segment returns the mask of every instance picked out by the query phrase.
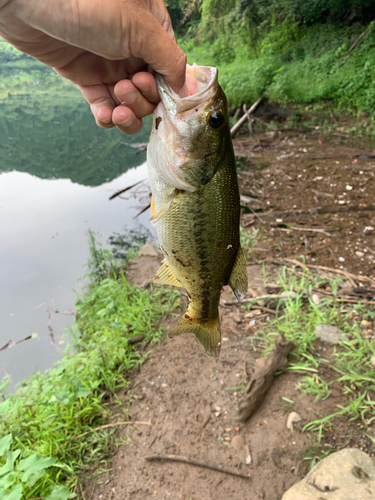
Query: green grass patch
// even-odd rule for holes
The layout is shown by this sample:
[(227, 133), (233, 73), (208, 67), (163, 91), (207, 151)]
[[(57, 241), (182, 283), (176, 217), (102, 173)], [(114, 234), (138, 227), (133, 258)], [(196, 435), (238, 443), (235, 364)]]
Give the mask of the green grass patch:
[[(275, 338), (283, 333), (286, 339), (293, 342), (295, 346), (289, 357), (290, 363), (286, 371), (296, 372), (302, 375), (296, 386), (300, 391), (313, 397), (315, 401), (329, 399), (333, 383), (340, 391), (346, 404), (337, 405), (336, 411), (308, 423), (303, 430), (317, 433), (320, 441), (323, 430), (332, 429), (342, 419), (356, 423), (364, 433), (375, 419), (375, 368), (372, 362), (375, 354), (374, 329), (371, 335), (365, 333), (360, 324), (363, 319), (372, 321), (375, 317), (375, 305), (339, 303), (338, 292), (343, 281), (327, 275), (323, 277), (308, 271), (301, 272), (298, 266), (291, 269), (286, 267), (282, 268), (276, 281), (281, 288), (277, 301), (276, 319), (270, 319), (262, 331), (257, 333), (257, 337), (262, 336), (266, 344), (264, 355), (271, 351)], [(332, 353), (327, 357), (324, 351), (317, 349), (315, 330), (318, 325), (329, 325), (339, 327), (347, 338), (336, 344), (332, 344)], [(321, 297), (320, 302), (316, 304), (312, 296), (320, 291), (327, 293)], [(319, 372), (323, 366), (325, 374), (330, 373), (328, 380)]]
[(116, 427), (94, 430), (109, 421), (123, 422), (129, 420), (126, 408), (120, 405), (116, 392), (128, 384), (127, 377), (128, 372), (143, 362), (146, 355), (135, 351), (127, 342), (129, 338), (143, 334), (152, 344), (158, 342), (164, 333), (160, 326), (161, 319), (176, 308), (179, 295), (169, 288), (156, 288), (152, 291), (130, 285), (108, 251), (102, 251), (91, 239), (90, 281), (84, 294), (77, 299), (77, 321), (71, 333), (73, 340), (64, 358), (51, 369), (43, 373), (36, 373), (21, 384), (15, 394), (6, 394), (6, 381), (0, 389), (3, 399), (0, 409), (0, 497), (4, 500), (16, 500), (43, 497), (47, 500), (64, 500), (76, 496), (79, 475), (105, 460), (116, 445), (115, 434)]

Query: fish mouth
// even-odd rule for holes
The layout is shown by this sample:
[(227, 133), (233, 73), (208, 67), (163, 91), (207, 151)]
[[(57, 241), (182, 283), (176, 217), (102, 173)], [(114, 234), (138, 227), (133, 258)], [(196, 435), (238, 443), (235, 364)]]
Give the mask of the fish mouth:
[(188, 91), (188, 96), (181, 96), (172, 90), (165, 81), (162, 75), (156, 73), (156, 81), (160, 97), (166, 109), (173, 114), (185, 112), (201, 105), (211, 99), (216, 92), (218, 84), (218, 69), (213, 67), (199, 66), (195, 63), (191, 66), (187, 64), (186, 71), (186, 81), (185, 85), (180, 93)]

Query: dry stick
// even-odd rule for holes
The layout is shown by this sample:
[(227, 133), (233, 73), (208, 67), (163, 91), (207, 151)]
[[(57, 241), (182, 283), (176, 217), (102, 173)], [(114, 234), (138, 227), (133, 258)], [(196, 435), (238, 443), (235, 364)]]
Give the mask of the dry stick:
[[(375, 205), (371, 204), (372, 205), (358, 206), (350, 206), (333, 208), (327, 207), (319, 207), (311, 209), (300, 209), (284, 212), (281, 211), (267, 212), (262, 213), (262, 217), (277, 217), (284, 218), (289, 216), (312, 215), (328, 214), (343, 213), (356, 212), (367, 211), (371, 211), (375, 210)], [(247, 214), (243, 214), (244, 218)]]
[(272, 351), (266, 356), (257, 360), (257, 365), (245, 391), (246, 392), (244, 400), (240, 404), (238, 412), (240, 421), (244, 422), (257, 410), (273, 383), (275, 371), (285, 370), (288, 365), (287, 357), (290, 351), (294, 346), (293, 342), (286, 341), (282, 334), (280, 337), (276, 339)]
[(142, 182), (144, 181), (144, 179), (140, 181), (139, 181), (136, 183), (123, 189), (116, 192), (108, 198), (111, 200), (127, 191), (136, 186)]
[(337, 153), (339, 154), (332, 154), (313, 156), (309, 157), (309, 159), (313, 159), (318, 160), (323, 159), (344, 158), (367, 158), (365, 159), (375, 158), (375, 154), (370, 153), (366, 154), (361, 153), (353, 154), (349, 154), (341, 153), (343, 154)]
[(162, 460), (179, 462), (191, 465), (195, 465), (200, 467), (205, 468), (243, 478), (250, 479), (250, 475), (238, 472), (225, 467), (222, 467), (212, 462), (207, 461), (205, 462), (195, 459), (182, 456), (174, 455), (152, 455), (144, 458), (148, 461)]
[(315, 232), (323, 234), (327, 236), (332, 237), (333, 235), (325, 231), (325, 229), (321, 229), (317, 228), (316, 229), (312, 228), (303, 228), (291, 226), (290, 228), (276, 228), (276, 229), (281, 231), (288, 232), (292, 230), (296, 231), (300, 231)]
[[(308, 271), (307, 268), (311, 268), (330, 272), (343, 275), (348, 279), (350, 277), (354, 279), (354, 280), (370, 282), (375, 287), (375, 280), (367, 276), (357, 276), (353, 274), (346, 271), (325, 266), (312, 265), (308, 264), (304, 264), (294, 259), (284, 258), (285, 261), (293, 263), (303, 268)], [(284, 265), (281, 262), (280, 265)], [(272, 261), (275, 262), (277, 261)]]
[(332, 109), (329, 103), (327, 101), (327, 104), (331, 117), (336, 124), (337, 122), (337, 120), (333, 113)]
[(263, 120), (253, 115), (252, 118), (252, 119), (257, 121), (261, 123), (267, 127), (272, 129), (273, 130), (277, 130), (277, 127), (275, 127)]
[(115, 426), (124, 425), (152, 425), (152, 424), (148, 422), (136, 421), (128, 421), (124, 422), (121, 422), (103, 425), (81, 434), (77, 436), (73, 436), (73, 437), (69, 439), (64, 443), (54, 450), (54, 452), (56, 452), (61, 448), (65, 446), (70, 442), (85, 436), (93, 432), (107, 428)]
[(356, 48), (363, 39), (368, 33), (370, 29), (371, 25), (358, 37), (358, 38), (352, 45), (349, 49), (344, 55), (345, 58), (350, 52)]
[(263, 99), (265, 94), (262, 94), (258, 100), (253, 104), (233, 127), (232, 127), (230, 132), (232, 137), (234, 137), (234, 136), (240, 128), (254, 111)]

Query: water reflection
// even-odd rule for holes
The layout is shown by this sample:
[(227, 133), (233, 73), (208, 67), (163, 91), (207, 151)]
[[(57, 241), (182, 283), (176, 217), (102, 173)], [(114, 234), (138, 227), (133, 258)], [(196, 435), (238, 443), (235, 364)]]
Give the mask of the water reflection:
[(33, 338), (0, 352), (0, 376), (10, 374), (14, 383), (23, 379), (36, 369), (43, 371), (61, 356), (61, 348), (65, 345), (64, 328), (74, 321), (73, 311), (76, 297), (73, 290), (80, 291), (82, 284), (77, 280), (85, 274), (84, 266), (88, 258), (87, 231), (90, 227), (98, 236), (100, 242), (107, 247), (109, 238), (119, 242), (130, 229), (143, 236), (150, 228), (148, 213), (143, 214), (135, 222), (132, 217), (137, 210), (131, 208), (137, 203), (133, 200), (125, 200), (119, 197), (109, 201), (110, 194), (147, 177), (144, 155), (136, 155), (136, 149), (125, 144), (145, 141), (150, 131), (145, 130), (142, 137), (130, 138), (122, 135), (116, 130), (101, 130), (97, 128), (87, 107), (78, 96), (68, 102), (57, 98), (57, 105), (51, 95), (46, 97), (46, 101), (37, 96), (29, 102), (26, 98), (11, 105), (12, 97), (0, 106), (0, 189), (0, 316), (1, 320), (0, 348), (12, 339), (14, 343), (34, 333)]
[(137, 154), (139, 149), (137, 145), (148, 141), (151, 121), (146, 119), (146, 124), (137, 136), (125, 136), (116, 129), (101, 129), (97, 127), (86, 102), (77, 89), (67, 87), (56, 93), (28, 95), (11, 95), (0, 101), (0, 172), (18, 171), (26, 172), (44, 179), (57, 178), (67, 178), (77, 183), (90, 186), (96, 186), (109, 181), (145, 161), (146, 153)]

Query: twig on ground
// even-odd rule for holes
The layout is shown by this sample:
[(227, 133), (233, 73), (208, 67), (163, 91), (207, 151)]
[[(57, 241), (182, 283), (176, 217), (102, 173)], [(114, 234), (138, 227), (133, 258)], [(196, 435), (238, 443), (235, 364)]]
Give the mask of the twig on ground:
[(247, 420), (257, 410), (273, 383), (275, 371), (285, 370), (288, 365), (287, 357), (290, 351), (294, 346), (293, 342), (286, 341), (282, 334), (275, 342), (273, 349), (268, 355), (263, 358), (258, 359), (255, 369), (246, 389), (246, 394), (244, 399), (239, 406), (239, 419), (243, 422)]
[(130, 346), (131, 345), (142, 342), (145, 339), (145, 335), (139, 335), (134, 337), (133, 337), (127, 340), (127, 342)]
[(159, 460), (172, 461), (179, 462), (191, 465), (195, 465), (201, 467), (213, 470), (219, 472), (224, 473), (243, 478), (249, 479), (251, 475), (238, 472), (218, 465), (212, 462), (207, 461), (205, 462), (195, 459), (187, 457), (175, 455), (152, 455), (144, 458), (148, 461), (154, 461)]
[(290, 228), (275, 228), (278, 230), (286, 232), (293, 230), (296, 231), (300, 231), (315, 232), (323, 234), (327, 236), (332, 237), (333, 235), (325, 231), (325, 229), (313, 228), (304, 228), (291, 226)]
[(234, 136), (243, 124), (244, 123), (248, 120), (250, 115), (252, 114), (263, 99), (264, 98), (264, 94), (262, 94), (258, 100), (253, 104), (231, 129), (230, 133), (233, 138)]
[(375, 286), (375, 280), (367, 276), (363, 275), (359, 275), (357, 276), (344, 270), (323, 266), (307, 264), (302, 263), (295, 259), (285, 258), (284, 257), (283, 261), (278, 261), (275, 259), (266, 259), (266, 261), (271, 262), (278, 265), (285, 265), (284, 261), (293, 263), (301, 267), (309, 273), (309, 269), (316, 269), (320, 270), (334, 273), (342, 275), (348, 279), (351, 278), (354, 280), (361, 282), (365, 281), (369, 282), (373, 286)]
[(333, 118), (334, 123), (337, 123), (337, 120), (333, 113), (332, 109), (328, 101), (327, 104), (332, 120)]
[[(369, 211), (375, 211), (375, 205), (372, 204), (370, 205), (351, 206), (332, 208), (334, 207), (318, 207), (311, 209), (298, 209), (284, 212), (280, 211), (270, 212), (266, 212), (262, 213), (262, 217), (266, 217), (285, 218), (290, 216), (311, 215), (329, 214), (342, 213), (354, 212)], [(243, 214), (244, 218), (248, 214)]]

